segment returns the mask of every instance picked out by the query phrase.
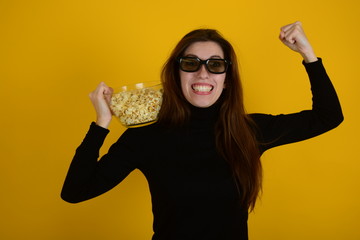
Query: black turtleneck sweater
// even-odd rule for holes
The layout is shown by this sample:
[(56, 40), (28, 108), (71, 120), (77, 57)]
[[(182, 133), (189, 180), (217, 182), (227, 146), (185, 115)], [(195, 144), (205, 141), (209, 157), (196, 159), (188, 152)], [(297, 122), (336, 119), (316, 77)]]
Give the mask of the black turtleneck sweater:
[[(149, 184), (152, 200), (152, 206), (154, 217), (154, 233), (153, 240), (188, 240), (192, 239), (221, 240), (248, 240), (247, 226), (248, 210), (239, 204), (239, 199), (230, 168), (216, 150), (214, 128), (219, 112), (218, 105), (207, 108), (200, 108), (192, 107), (190, 123), (185, 127), (173, 129), (166, 129), (157, 124), (136, 128), (127, 129), (119, 139), (98, 162), (99, 150), (109, 131), (92, 123), (86, 137), (77, 149), (66, 178), (61, 195), (64, 200), (73, 203), (80, 202), (97, 196), (111, 189), (121, 182), (132, 170), (138, 169), (144, 174)], [(261, 152), (273, 147), (310, 138), (325, 132), (337, 126), (343, 119), (341, 108), (335, 91), (327, 75), (320, 58), (318, 62), (304, 64), (310, 79), (313, 96), (313, 109), (293, 114), (281, 115), (251, 114), (257, 126), (257, 135), (259, 142), (268, 144), (259, 145)]]

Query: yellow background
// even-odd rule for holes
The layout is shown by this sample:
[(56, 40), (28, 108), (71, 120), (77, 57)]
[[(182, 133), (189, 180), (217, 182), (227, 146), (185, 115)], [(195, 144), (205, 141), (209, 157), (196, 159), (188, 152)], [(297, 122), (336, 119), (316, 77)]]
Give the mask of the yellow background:
[[(69, 0), (57, 1), (33, 0), (0, 0), (0, 125), (1, 129), (0, 220), (0, 239), (150, 239), (152, 234), (152, 218), (150, 197), (146, 181), (139, 171), (135, 171), (120, 185), (106, 194), (92, 200), (75, 205), (68, 204), (60, 199), (60, 190), (75, 149), (80, 143), (95, 115), (87, 95), (101, 80), (116, 88), (124, 83), (159, 79), (160, 68), (176, 43), (187, 32), (199, 27), (207, 27), (219, 29), (233, 44), (239, 57), (245, 92), (245, 99), (248, 112), (287, 113), (312, 107), (308, 80), (298, 55), (285, 47), (277, 38), (281, 26), (300, 19), (318, 56), (321, 56), (341, 99), (346, 120), (340, 127), (322, 136), (300, 143), (280, 147), (267, 152), (263, 157), (265, 175), (263, 196), (249, 220), (249, 234), (251, 240), (319, 240), (360, 239), (360, 183), (358, 146), (360, 117), (359, 110), (359, 41), (360, 5), (357, 0), (335, 0), (271, 1), (265, 0), (243, 1), (236, 0), (178, 1)], [(124, 129), (116, 120), (110, 126), (111, 132), (106, 141), (102, 153), (117, 139)]]

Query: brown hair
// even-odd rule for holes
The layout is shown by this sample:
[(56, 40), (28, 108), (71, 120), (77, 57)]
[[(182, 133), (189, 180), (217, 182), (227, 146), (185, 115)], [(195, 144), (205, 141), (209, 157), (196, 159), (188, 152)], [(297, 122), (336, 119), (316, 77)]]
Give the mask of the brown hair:
[(234, 50), (230, 43), (219, 34), (216, 30), (208, 29), (199, 29), (191, 32), (184, 36), (176, 46), (168, 59), (164, 65), (161, 76), (164, 92), (162, 106), (159, 115), (158, 123), (173, 126), (178, 126), (184, 124), (190, 116), (190, 110), (186, 100), (182, 93), (179, 72), (179, 67), (177, 58), (182, 56), (187, 48), (194, 42), (211, 41), (218, 43), (221, 47), (224, 53), (224, 58), (232, 62), (227, 72), (225, 82), (226, 88), (223, 92), (221, 98), (221, 104), (219, 117), (216, 127), (216, 142), (218, 152), (222, 155), (232, 168), (234, 176), (240, 195), (241, 202), (249, 209), (253, 210), (258, 196), (262, 188), (262, 168), (260, 160), (260, 155), (255, 135), (253, 131), (255, 126), (250, 117), (246, 114), (243, 102), (243, 94), (236, 55)]

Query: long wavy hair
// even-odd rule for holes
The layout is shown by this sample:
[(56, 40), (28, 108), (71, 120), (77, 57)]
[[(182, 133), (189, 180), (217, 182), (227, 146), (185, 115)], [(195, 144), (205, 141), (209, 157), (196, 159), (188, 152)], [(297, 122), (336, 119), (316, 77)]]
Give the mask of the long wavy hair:
[(256, 126), (249, 116), (246, 114), (243, 101), (243, 92), (239, 72), (236, 54), (231, 44), (225, 39), (221, 35), (218, 31), (211, 29), (199, 29), (191, 32), (184, 36), (176, 46), (168, 59), (165, 63), (162, 70), (161, 77), (164, 92), (163, 97), (163, 101), (159, 115), (158, 123), (174, 127), (184, 125), (189, 118), (191, 113), (187, 101), (182, 93), (180, 79), (178, 57), (182, 57), (187, 48), (192, 44), (196, 42), (213, 41), (220, 45), (224, 53), (224, 57), (232, 62), (227, 71), (225, 82), (226, 89), (222, 92), (221, 101), (220, 112), (215, 131), (217, 149), (220, 154), (228, 163), (231, 167), (233, 174), (240, 196), (241, 204), (251, 211), (254, 209), (257, 198), (262, 189), (262, 168), (260, 160), (260, 155), (254, 131)]

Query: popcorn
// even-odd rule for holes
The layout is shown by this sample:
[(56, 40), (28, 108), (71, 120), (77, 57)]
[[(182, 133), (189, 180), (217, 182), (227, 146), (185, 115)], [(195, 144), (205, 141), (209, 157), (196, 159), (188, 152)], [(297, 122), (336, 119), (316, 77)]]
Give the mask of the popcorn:
[(126, 126), (131, 126), (143, 124), (152, 122), (156, 120), (159, 111), (161, 106), (162, 100), (162, 89), (148, 88), (137, 89), (128, 91), (124, 91), (117, 93), (113, 94), (110, 104), (110, 108), (115, 116), (119, 119), (122, 124)]

